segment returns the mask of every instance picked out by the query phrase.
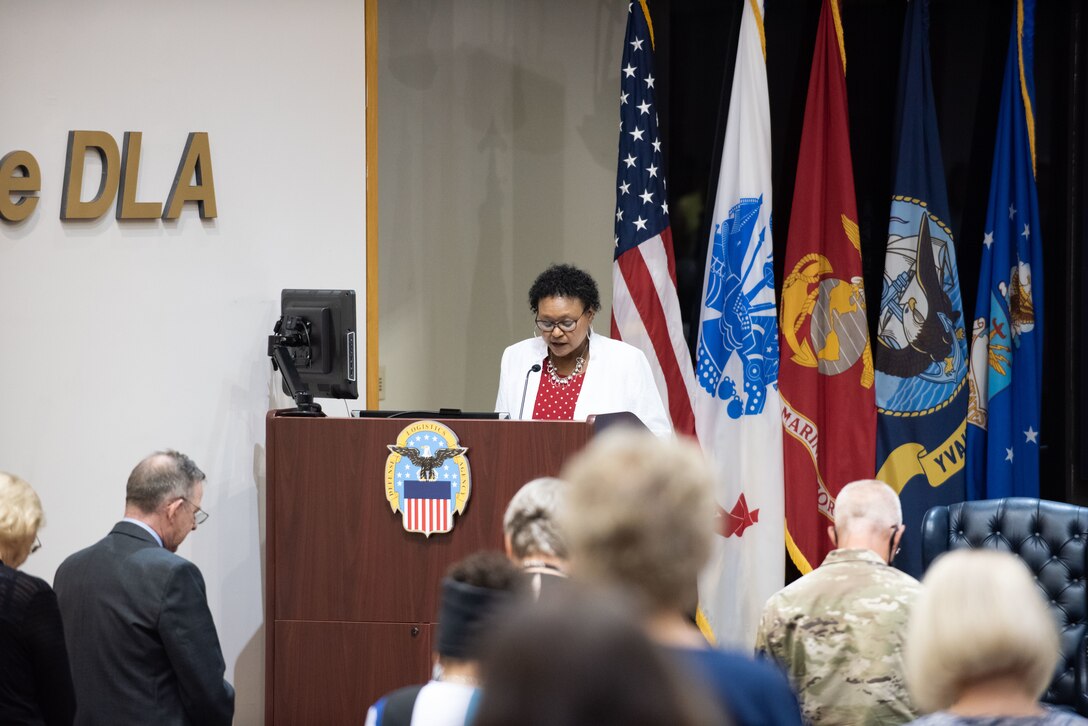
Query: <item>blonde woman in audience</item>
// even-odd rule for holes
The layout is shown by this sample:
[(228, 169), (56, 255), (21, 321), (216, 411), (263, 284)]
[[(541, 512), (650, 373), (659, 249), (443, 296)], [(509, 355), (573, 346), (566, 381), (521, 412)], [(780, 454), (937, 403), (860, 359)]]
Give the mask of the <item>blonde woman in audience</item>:
[(561, 519), (571, 552), (572, 579), (622, 589), (638, 609), (646, 632), (693, 682), (706, 685), (736, 725), (769, 724), (784, 726), (802, 723), (798, 703), (783, 673), (769, 663), (755, 660), (747, 654), (712, 649), (688, 616), (697, 603), (697, 576), (709, 556), (714, 530), (715, 507), (712, 495), (713, 476), (698, 446), (691, 441), (659, 438), (645, 432), (610, 430), (597, 438), (565, 468), (561, 476), (571, 486)]
[(550, 593), (561, 588), (567, 577), (567, 546), (559, 530), (558, 513), (567, 485), (562, 480), (551, 477), (543, 477), (531, 481), (522, 486), (508, 504), (503, 521), (506, 555), (528, 575), (530, 591), (534, 599), (540, 599), (542, 593)]
[(41, 545), (37, 533), (44, 520), (40, 499), (28, 483), (14, 476), (0, 471), (0, 724), (72, 724), (75, 711), (75, 699), (60, 614), (54, 592), (45, 581), (16, 569)]
[(988, 550), (958, 550), (942, 556), (925, 574), (922, 593), (913, 610), (905, 652), (908, 683), (918, 705), (931, 714), (911, 723), (933, 726), (1063, 726), (1088, 723), (1075, 714), (1045, 708), (1038, 700), (1051, 679), (1060, 653), (1056, 625), (1027, 567), (1012, 554)]

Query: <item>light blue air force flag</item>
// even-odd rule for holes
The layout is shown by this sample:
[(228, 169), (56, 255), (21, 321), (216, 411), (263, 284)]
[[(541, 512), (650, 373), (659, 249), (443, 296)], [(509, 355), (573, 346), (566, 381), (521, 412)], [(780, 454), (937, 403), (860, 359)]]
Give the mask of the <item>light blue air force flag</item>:
[(1033, 53), (1034, 0), (1017, 0), (1002, 91), (978, 293), (971, 332), (968, 425), (968, 497), (977, 498), (1039, 495), (1040, 404), (1042, 364), (1042, 326), (1043, 314), (1041, 236), (1035, 178), (1035, 151)]

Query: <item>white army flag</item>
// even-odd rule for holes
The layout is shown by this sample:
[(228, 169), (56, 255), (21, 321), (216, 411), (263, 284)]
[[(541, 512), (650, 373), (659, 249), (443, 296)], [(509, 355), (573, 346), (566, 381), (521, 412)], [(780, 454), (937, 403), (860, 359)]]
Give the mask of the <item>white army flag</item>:
[(696, 431), (702, 446), (717, 468), (718, 486), (716, 493), (720, 525), (710, 562), (700, 578), (699, 626), (721, 644), (751, 648), (764, 602), (784, 584), (784, 506), (781, 409), (778, 385), (778, 338), (773, 270), (771, 215), (772, 196), (770, 119), (761, 0), (749, 0), (744, 7), (715, 202), (699, 326), (695, 403)]

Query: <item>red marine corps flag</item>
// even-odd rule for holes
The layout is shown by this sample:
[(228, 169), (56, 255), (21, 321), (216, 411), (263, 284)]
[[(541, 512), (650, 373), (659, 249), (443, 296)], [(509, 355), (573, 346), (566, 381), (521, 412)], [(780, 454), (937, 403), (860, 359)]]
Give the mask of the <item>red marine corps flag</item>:
[(848, 481), (874, 476), (876, 419), (873, 359), (869, 343), (859, 234), (849, 141), (845, 72), (846, 64), (838, 0), (823, 0), (806, 104), (786, 251), (780, 308), (780, 386), (784, 432), (784, 476), (786, 492), (786, 546), (796, 566), (804, 574), (820, 564), (831, 546), (825, 530), (832, 522), (835, 496)]

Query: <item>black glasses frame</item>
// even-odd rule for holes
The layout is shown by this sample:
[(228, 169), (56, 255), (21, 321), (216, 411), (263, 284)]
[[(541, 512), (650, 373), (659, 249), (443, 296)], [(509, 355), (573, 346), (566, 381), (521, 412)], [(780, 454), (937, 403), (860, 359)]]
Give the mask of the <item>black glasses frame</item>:
[(581, 314), (576, 319), (567, 319), (559, 321), (551, 321), (539, 319), (535, 320), (536, 327), (542, 332), (547, 333), (553, 332), (556, 327), (565, 332), (572, 332), (577, 326), (581, 319), (589, 311), (586, 307)]

